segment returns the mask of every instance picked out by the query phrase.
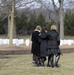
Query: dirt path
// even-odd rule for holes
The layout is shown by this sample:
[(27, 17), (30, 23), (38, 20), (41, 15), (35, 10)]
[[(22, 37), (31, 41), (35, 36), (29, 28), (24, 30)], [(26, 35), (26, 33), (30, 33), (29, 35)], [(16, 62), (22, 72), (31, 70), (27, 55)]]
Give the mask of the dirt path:
[[(31, 52), (31, 46), (28, 47), (24, 46), (18, 46), (20, 47), (14, 46), (0, 46), (0, 55), (4, 55), (15, 54), (30, 54)], [(60, 48), (63, 54), (64, 53), (69, 53), (74, 52), (74, 45), (68, 46), (70, 45), (62, 45), (64, 46), (60, 46)]]

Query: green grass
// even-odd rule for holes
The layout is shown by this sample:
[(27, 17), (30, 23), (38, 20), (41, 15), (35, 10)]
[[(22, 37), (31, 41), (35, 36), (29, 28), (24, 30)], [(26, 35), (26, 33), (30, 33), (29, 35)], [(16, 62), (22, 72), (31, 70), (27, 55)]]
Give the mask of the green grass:
[[(57, 67), (53, 68), (47, 67), (48, 66), (42, 67), (36, 67), (32, 62), (32, 55), (31, 54), (17, 55), (0, 55), (0, 75), (74, 75), (74, 53), (70, 53), (66, 54), (66, 53), (62, 55), (64, 56), (61, 56), (61, 58), (59, 62), (61, 64), (60, 68), (55, 68)], [(46, 63), (44, 64), (47, 64), (47, 60)]]

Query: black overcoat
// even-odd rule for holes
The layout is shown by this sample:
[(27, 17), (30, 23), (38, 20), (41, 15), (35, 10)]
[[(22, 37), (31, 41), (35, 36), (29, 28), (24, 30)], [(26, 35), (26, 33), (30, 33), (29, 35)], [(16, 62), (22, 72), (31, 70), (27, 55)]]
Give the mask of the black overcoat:
[(39, 55), (40, 53), (40, 45), (38, 41), (39, 35), (40, 32), (36, 31), (35, 30), (32, 34), (31, 41), (32, 39), (32, 44), (31, 53), (36, 54), (34, 55)]
[(48, 55), (51, 54), (56, 54), (60, 53), (61, 55), (61, 51), (59, 47), (60, 43), (60, 39), (59, 34), (56, 30), (51, 30), (47, 33), (48, 41), (48, 47), (47, 45), (48, 51)]
[(41, 34), (39, 36), (40, 48), (40, 56), (42, 57), (46, 57), (47, 53), (47, 33), (45, 32), (41, 32)]
[(46, 48), (58, 48), (60, 44), (60, 40), (59, 33), (55, 30), (51, 30), (47, 33), (48, 41), (48, 47)]

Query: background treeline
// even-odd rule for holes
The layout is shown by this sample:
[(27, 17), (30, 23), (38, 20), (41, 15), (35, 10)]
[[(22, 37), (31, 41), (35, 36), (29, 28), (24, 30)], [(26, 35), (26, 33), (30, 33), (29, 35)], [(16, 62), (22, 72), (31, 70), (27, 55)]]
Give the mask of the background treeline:
[(64, 24), (65, 28), (64, 26), (65, 30), (65, 35), (69, 35), (74, 36), (74, 12), (67, 12), (65, 15), (64, 23), (65, 25)]
[[(30, 34), (31, 34), (31, 32), (35, 29), (36, 25), (40, 25), (41, 27), (46, 26), (49, 30), (50, 28), (50, 26), (55, 23), (51, 21), (47, 22), (43, 14), (42, 13), (38, 14), (37, 14), (34, 12), (30, 14), (28, 14), (24, 12), (15, 17), (15, 23), (16, 33), (21, 35)], [(74, 13), (72, 12), (67, 12), (66, 11), (64, 20), (64, 24), (65, 28), (64, 26), (65, 31), (65, 35), (72, 35), (73, 37), (74, 33)], [(0, 16), (1, 21), (0, 19), (0, 34), (7, 34), (8, 32), (8, 18), (5, 18), (3, 21)]]
[(29, 15), (28, 15), (24, 13), (15, 18), (16, 24), (17, 35), (18, 34), (29, 34), (35, 29), (36, 25), (40, 25), (42, 27), (46, 25), (45, 17), (44, 17), (42, 13), (41, 13), (38, 15), (37, 16), (35, 12), (34, 12), (32, 13)]

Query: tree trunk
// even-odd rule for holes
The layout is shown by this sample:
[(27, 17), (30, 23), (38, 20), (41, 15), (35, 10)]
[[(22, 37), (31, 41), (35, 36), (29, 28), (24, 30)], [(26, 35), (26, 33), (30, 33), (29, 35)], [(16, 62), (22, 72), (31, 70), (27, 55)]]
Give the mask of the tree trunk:
[(10, 31), (9, 40), (10, 38), (9, 44), (12, 45), (13, 45), (13, 33), (14, 21), (14, 5), (15, 7), (14, 3), (15, 5), (14, 0), (12, 0), (12, 5), (11, 18), (11, 22), (10, 27)]
[(60, 19), (60, 38), (63, 39), (64, 39), (64, 14), (63, 5), (63, 1), (65, 0), (60, 0), (60, 15), (59, 13)]
[(11, 17), (9, 13), (8, 18), (8, 39), (9, 37), (10, 33), (10, 29)]

